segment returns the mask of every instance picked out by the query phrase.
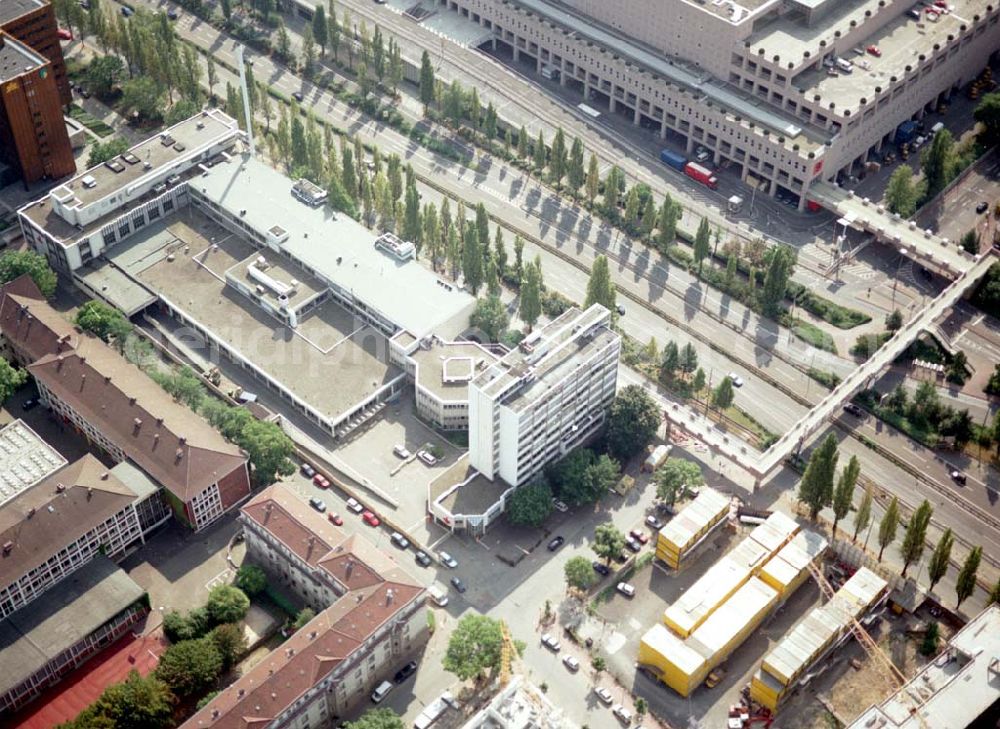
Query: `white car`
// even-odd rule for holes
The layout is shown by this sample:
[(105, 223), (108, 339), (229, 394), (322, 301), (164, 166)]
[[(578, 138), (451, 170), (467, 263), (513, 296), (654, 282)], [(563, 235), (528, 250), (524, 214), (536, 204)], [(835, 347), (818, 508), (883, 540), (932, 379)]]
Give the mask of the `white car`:
[(607, 705), (611, 705), (613, 698), (611, 692), (607, 688), (603, 687), (594, 687), (594, 693), (603, 704)]
[(353, 498), (349, 498), (346, 503), (346, 506), (348, 510), (354, 513), (361, 513), (364, 509), (363, 505)]
[(417, 457), (428, 466), (433, 466), (437, 463), (438, 459), (434, 457), (431, 453), (425, 450), (421, 450), (417, 452)]
[(396, 445), (393, 450), (394, 454), (398, 457), (402, 459), (408, 459), (411, 455), (407, 448), (402, 445)]
[(612, 712), (618, 720), (625, 724), (630, 724), (632, 716), (631, 712), (620, 704), (613, 707)]
[(553, 507), (557, 510), (564, 513), (568, 511), (568, 506), (562, 501), (556, 498), (552, 498), (552, 503)]
[(561, 647), (560, 643), (554, 637), (547, 633), (546, 633), (541, 636), (541, 642), (544, 646), (548, 648), (554, 652), (560, 651)]
[(575, 672), (579, 670), (580, 664), (578, 660), (574, 656), (568, 655), (563, 658), (563, 664), (571, 671)]
[(453, 569), (458, 567), (458, 561), (447, 552), (441, 551), (438, 555), (440, 562), (449, 568)]
[(738, 374), (734, 372), (730, 372), (727, 376), (731, 381), (733, 386), (739, 388), (743, 386), (744, 382), (742, 378)]
[(616, 588), (618, 592), (626, 596), (632, 598), (635, 594), (635, 587), (629, 583), (621, 582), (623, 583), (618, 583)]

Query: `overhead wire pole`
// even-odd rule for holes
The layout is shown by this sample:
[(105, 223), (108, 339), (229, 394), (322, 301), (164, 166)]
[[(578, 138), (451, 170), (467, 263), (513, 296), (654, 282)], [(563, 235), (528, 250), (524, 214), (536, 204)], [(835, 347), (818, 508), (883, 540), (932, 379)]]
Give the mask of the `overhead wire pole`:
[(236, 50), (236, 56), (239, 68), (239, 72), (247, 137), (249, 146), (250, 156), (255, 158), (255, 146), (253, 130), (253, 120), (250, 105), (250, 99), (246, 75), (246, 64), (244, 60), (244, 47), (241, 43)]

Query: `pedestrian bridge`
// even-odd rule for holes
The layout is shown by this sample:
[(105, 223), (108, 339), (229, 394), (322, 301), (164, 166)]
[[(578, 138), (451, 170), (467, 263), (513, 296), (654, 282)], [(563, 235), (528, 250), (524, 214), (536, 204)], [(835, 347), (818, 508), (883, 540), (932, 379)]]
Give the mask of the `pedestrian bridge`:
[(878, 374), (889, 365), (925, 330), (934, 331), (938, 320), (967, 292), (978, 282), (997, 258), (989, 253), (975, 260), (936, 298), (930, 302), (911, 319), (867, 361), (859, 366), (797, 422), (766, 451), (762, 453), (736, 437), (716, 428), (714, 424), (690, 409), (677, 405), (664, 413), (669, 422), (702, 441), (714, 452), (721, 454), (755, 476), (758, 482), (791, 455), (799, 451), (809, 437), (857, 393), (871, 386)]
[(881, 204), (862, 197), (858, 197), (852, 192), (830, 183), (820, 182), (810, 186), (809, 197), (840, 216), (840, 222), (855, 229), (871, 233), (881, 242), (891, 245), (903, 254), (930, 270), (952, 279), (956, 278), (976, 264), (976, 258), (961, 248), (958, 241), (950, 241), (918, 227), (917, 223), (890, 212)]

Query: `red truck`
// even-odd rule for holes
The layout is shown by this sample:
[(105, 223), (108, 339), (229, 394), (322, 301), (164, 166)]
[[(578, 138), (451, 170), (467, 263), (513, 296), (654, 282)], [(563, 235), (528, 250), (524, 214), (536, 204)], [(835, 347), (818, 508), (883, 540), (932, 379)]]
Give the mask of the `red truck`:
[(694, 162), (689, 162), (683, 167), (683, 172), (690, 177), (705, 185), (713, 190), (717, 189), (718, 180), (712, 171)]

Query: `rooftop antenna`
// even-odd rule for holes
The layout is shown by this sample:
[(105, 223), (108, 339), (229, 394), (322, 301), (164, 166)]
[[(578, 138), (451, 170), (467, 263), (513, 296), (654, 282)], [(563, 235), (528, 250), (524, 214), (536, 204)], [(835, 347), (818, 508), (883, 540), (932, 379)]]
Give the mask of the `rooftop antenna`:
[(255, 146), (252, 125), (252, 120), (246, 74), (246, 63), (244, 59), (244, 47), (242, 44), (237, 47), (236, 54), (239, 67), (240, 79), (245, 119), (246, 133), (251, 157), (255, 157)]

